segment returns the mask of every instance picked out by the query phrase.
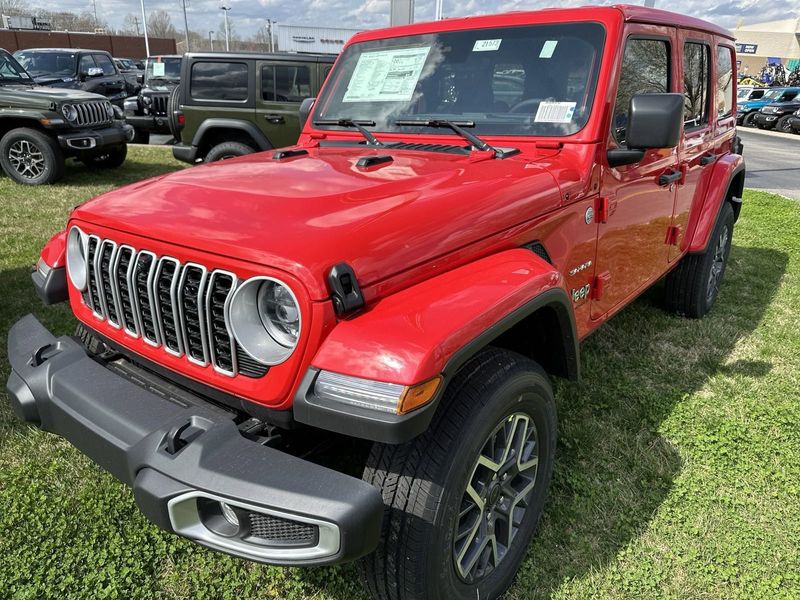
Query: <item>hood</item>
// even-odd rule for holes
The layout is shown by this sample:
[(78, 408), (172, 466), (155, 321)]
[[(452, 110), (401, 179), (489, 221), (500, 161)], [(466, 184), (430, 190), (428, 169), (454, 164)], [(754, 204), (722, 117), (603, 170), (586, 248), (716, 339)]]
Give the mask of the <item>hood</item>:
[[(311, 149), (307, 155), (277, 161), (268, 152), (190, 168), (156, 179), (112, 191), (77, 208), (72, 217), (133, 234), (286, 270), (302, 280), (313, 300), (327, 297), (325, 278), (331, 266), (343, 261), (351, 265), (363, 287), (421, 264), (439, 260), (453, 252), (471, 253), (498, 241), (496, 235), (561, 205), (561, 196), (555, 179), (548, 170), (521, 155), (503, 159), (476, 160), (468, 156), (434, 152), (402, 151), (341, 146)], [(394, 161), (365, 169), (355, 165), (362, 156), (391, 154)]]
[(4, 104), (19, 104), (27, 108), (49, 108), (51, 103), (72, 102), (80, 102), (94, 100), (105, 100), (104, 96), (83, 91), (48, 87), (37, 85), (24, 85), (6, 85), (0, 86), (0, 97)]

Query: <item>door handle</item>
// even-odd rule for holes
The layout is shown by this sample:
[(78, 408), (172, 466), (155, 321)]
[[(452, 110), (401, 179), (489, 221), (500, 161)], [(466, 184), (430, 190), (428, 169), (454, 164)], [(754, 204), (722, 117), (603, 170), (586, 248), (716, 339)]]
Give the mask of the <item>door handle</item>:
[(716, 155), (712, 154), (706, 154), (701, 158), (699, 162), (700, 166), (705, 166), (712, 163), (716, 161)]
[(670, 185), (680, 180), (683, 174), (680, 170), (676, 170), (678, 171), (674, 171), (660, 175), (658, 179), (658, 185), (663, 187), (664, 186)]
[(267, 114), (269, 115), (265, 115), (265, 119), (270, 123), (275, 124), (280, 124), (285, 123), (285, 119), (283, 116), (279, 115), (271, 114)]

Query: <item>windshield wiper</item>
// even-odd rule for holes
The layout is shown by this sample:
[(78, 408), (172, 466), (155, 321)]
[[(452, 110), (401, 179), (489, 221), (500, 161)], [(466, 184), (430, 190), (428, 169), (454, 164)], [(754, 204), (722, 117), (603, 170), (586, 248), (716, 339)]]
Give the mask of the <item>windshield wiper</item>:
[(380, 141), (369, 131), (364, 126), (374, 126), (376, 125), (375, 121), (367, 120), (337, 119), (321, 119), (313, 121), (314, 126), (334, 126), (349, 127), (357, 129), (367, 141), (368, 145), (383, 147), (384, 144)]
[(463, 129), (465, 127), (471, 128), (476, 126), (474, 121), (453, 121), (441, 119), (405, 119), (395, 121), (394, 124), (398, 126), (418, 126), (434, 128), (449, 128), (476, 148), (482, 151), (493, 151), (498, 154), (502, 154), (500, 151), (475, 135)]

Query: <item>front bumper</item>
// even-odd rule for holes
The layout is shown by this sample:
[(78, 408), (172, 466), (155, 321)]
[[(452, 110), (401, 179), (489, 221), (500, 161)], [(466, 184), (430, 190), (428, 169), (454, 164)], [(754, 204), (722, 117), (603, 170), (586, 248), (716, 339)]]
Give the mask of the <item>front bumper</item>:
[[(8, 355), (12, 370), (7, 386), (12, 407), (18, 417), (63, 437), (121, 481), (132, 486), (137, 504), (150, 520), (163, 529), (183, 535), (203, 545), (250, 560), (280, 565), (308, 565), (331, 564), (355, 559), (372, 551), (377, 544), (383, 509), (380, 493), (367, 483), (245, 438), (240, 432), (231, 413), (178, 388), (168, 393), (143, 385), (90, 357), (81, 343), (70, 337), (56, 338), (30, 314), (11, 327), (8, 337)], [(243, 526), (233, 533), (219, 515), (220, 501), (232, 506)], [(288, 539), (265, 536), (264, 531), (302, 532)]]
[(155, 116), (151, 115), (132, 115), (126, 114), (125, 119), (128, 124), (139, 130), (153, 133), (170, 134), (168, 119), (166, 115)]
[(778, 120), (782, 115), (770, 115), (761, 113), (757, 113), (754, 118), (754, 122), (757, 126), (761, 128), (770, 129), (774, 128)]
[(74, 152), (90, 151), (105, 147), (111, 147), (126, 143), (133, 139), (134, 131), (133, 127), (127, 124), (119, 124), (107, 128), (92, 130), (76, 131), (67, 133), (59, 134), (57, 138), (61, 148), (67, 151)]

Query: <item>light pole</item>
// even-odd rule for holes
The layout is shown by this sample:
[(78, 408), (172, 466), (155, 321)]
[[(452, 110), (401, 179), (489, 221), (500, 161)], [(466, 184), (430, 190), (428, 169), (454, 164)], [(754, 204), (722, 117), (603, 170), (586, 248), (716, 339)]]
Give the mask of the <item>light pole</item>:
[(208, 33), (208, 36), (210, 44), (211, 52), (213, 52), (214, 51), (213, 38), (214, 31), (212, 30), (211, 29)]
[(231, 9), (231, 7), (227, 6), (223, 3), (219, 8), (224, 11), (225, 36), (226, 48), (226, 52), (230, 52), (230, 34), (228, 20), (228, 13)]
[(274, 52), (273, 26), (276, 24), (276, 21), (267, 18), (267, 24), (269, 36), (269, 42), (270, 52)]
[(443, 18), (443, 0), (436, 0), (435, 9), (435, 20), (442, 20)]
[(145, 44), (146, 52), (146, 56), (149, 57), (150, 55), (148, 34), (147, 31), (147, 26), (145, 10), (144, 0), (140, 0), (142, 17)]
[(189, 52), (191, 51), (189, 37), (189, 33), (187, 16), (186, 9), (186, 0), (181, 0), (181, 4), (183, 13), (185, 27), (185, 31), (186, 51)]

